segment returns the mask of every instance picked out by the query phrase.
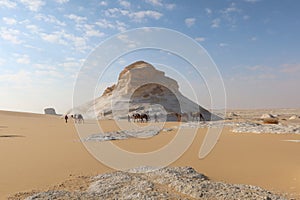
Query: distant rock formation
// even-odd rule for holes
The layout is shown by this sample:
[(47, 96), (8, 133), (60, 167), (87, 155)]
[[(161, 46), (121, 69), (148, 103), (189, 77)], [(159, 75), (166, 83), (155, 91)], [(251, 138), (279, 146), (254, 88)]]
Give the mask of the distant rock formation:
[(292, 115), (289, 119), (290, 120), (294, 120), (300, 118), (300, 117), (296, 115)]
[(213, 114), (181, 94), (179, 90), (179, 85), (175, 80), (165, 76), (165, 73), (156, 69), (149, 63), (142, 61), (138, 61), (126, 67), (119, 75), (117, 83), (105, 89), (101, 97), (71, 110), (66, 114), (77, 113), (81, 113), (88, 117), (89, 116), (94, 116), (99, 119), (127, 119), (128, 114), (131, 114), (135, 112), (146, 112), (151, 115), (155, 115), (168, 121), (177, 121), (176, 113), (180, 113), (201, 112), (206, 121), (222, 119), (221, 118)]
[(53, 108), (45, 108), (44, 110), (44, 114), (55, 115), (57, 115), (55, 109)]
[(235, 114), (237, 113), (231, 112), (228, 114), (228, 117), (237, 117), (239, 115)]
[(275, 118), (275, 116), (271, 114), (263, 114), (261, 117), (261, 119), (274, 118)]

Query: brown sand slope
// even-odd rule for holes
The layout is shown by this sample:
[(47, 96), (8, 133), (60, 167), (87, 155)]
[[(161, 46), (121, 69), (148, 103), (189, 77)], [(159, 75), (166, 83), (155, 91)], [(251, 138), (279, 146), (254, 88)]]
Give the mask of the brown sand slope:
[[(7, 195), (22, 191), (34, 189), (45, 189), (72, 177), (80, 175), (88, 175), (107, 172), (112, 170), (94, 159), (80, 142), (73, 123), (65, 124), (63, 120), (58, 117), (30, 114), (8, 112), (0, 111), (0, 199), (4, 199)], [(171, 165), (176, 166), (190, 166), (214, 180), (219, 180), (231, 183), (239, 183), (257, 185), (277, 192), (300, 193), (300, 143), (286, 142), (281, 140), (300, 140), (300, 135), (238, 134), (230, 133), (229, 129), (225, 128), (217, 145), (211, 154), (203, 160), (198, 160), (198, 154), (206, 129), (200, 129), (191, 147), (184, 153), (182, 157)], [(113, 142), (120, 147), (133, 152), (148, 152), (162, 147), (174, 137), (175, 131), (162, 133), (149, 139), (132, 139)], [(103, 121), (102, 124), (106, 130), (116, 130), (117, 128), (113, 121)], [(177, 123), (169, 123), (165, 126), (173, 126)]]

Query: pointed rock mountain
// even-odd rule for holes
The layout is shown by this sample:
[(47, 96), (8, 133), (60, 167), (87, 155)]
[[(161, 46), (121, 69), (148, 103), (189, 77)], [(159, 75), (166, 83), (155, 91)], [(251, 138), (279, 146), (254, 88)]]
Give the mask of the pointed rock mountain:
[(162, 120), (173, 121), (177, 120), (175, 113), (182, 113), (201, 112), (206, 120), (219, 120), (221, 118), (213, 114), (181, 94), (179, 90), (179, 85), (175, 80), (165, 76), (165, 73), (156, 69), (149, 63), (142, 61), (138, 61), (126, 67), (119, 75), (118, 82), (115, 84), (105, 89), (102, 96), (82, 106), (75, 108), (68, 112), (68, 114), (79, 112), (88, 117), (95, 116), (99, 119), (127, 119), (127, 116), (137, 112), (138, 113), (143, 113), (147, 112), (151, 116), (156, 115), (160, 118), (165, 118)]

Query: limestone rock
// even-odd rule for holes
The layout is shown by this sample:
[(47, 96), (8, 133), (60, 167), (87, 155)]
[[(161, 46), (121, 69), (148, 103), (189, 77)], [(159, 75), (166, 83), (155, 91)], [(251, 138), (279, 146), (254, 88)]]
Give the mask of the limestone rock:
[(60, 191), (51, 190), (34, 194), (25, 199), (30, 200), (37, 199), (41, 200), (56, 199), (92, 199), (123, 199), (121, 200), (130, 199), (185, 199), (189, 200), (196, 199), (202, 200), (207, 199), (221, 200), (236, 199), (263, 200), (265, 199), (280, 200), (288, 199), (283, 196), (278, 195), (256, 186), (237, 184), (231, 184), (212, 181), (208, 179), (208, 177), (196, 171), (190, 167), (167, 167), (159, 169), (156, 169), (152, 167), (143, 167), (138, 169), (138, 173), (134, 173), (119, 171), (99, 175), (91, 178), (92, 182), (87, 190), (81, 191), (60, 190)]
[(168, 121), (177, 120), (175, 113), (182, 113), (201, 112), (204, 117), (207, 121), (221, 119), (221, 118), (213, 114), (181, 94), (179, 90), (179, 85), (175, 80), (165, 76), (165, 73), (156, 69), (149, 63), (142, 61), (138, 61), (126, 67), (119, 75), (118, 82), (115, 84), (107, 88), (101, 96), (86, 104), (70, 110), (67, 114), (79, 112), (88, 117), (93, 116), (99, 119), (127, 119), (127, 116), (135, 112), (144, 113), (149, 113), (150, 117), (156, 115)]
[(271, 114), (263, 114), (261, 117), (261, 119), (274, 118), (275, 118), (275, 116)]
[(296, 115), (292, 115), (289, 119), (290, 120), (294, 120), (299, 118), (300, 117)]

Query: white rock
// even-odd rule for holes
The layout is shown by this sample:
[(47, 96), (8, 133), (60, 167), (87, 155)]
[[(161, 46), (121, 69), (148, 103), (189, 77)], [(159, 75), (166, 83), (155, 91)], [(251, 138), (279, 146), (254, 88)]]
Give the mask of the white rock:
[(290, 120), (294, 120), (299, 118), (300, 117), (296, 115), (292, 115), (289, 119)]
[(231, 112), (227, 115), (230, 117), (237, 117), (239, 115), (235, 114), (237, 113)]
[(126, 67), (120, 74), (117, 83), (106, 89), (102, 96), (92, 101), (67, 112), (67, 114), (77, 112), (84, 114), (85, 116), (96, 117), (99, 119), (127, 119), (128, 114), (148, 112), (153, 117), (155, 113), (161, 119), (169, 121), (177, 120), (175, 113), (180, 113), (201, 112), (206, 120), (218, 120), (222, 118), (212, 114), (207, 110), (187, 98), (180, 93), (178, 83), (174, 80), (166, 76), (165, 73), (156, 69), (150, 64), (143, 61), (138, 61)]
[(263, 114), (261, 117), (261, 119), (274, 118), (275, 118), (275, 116), (271, 114)]

